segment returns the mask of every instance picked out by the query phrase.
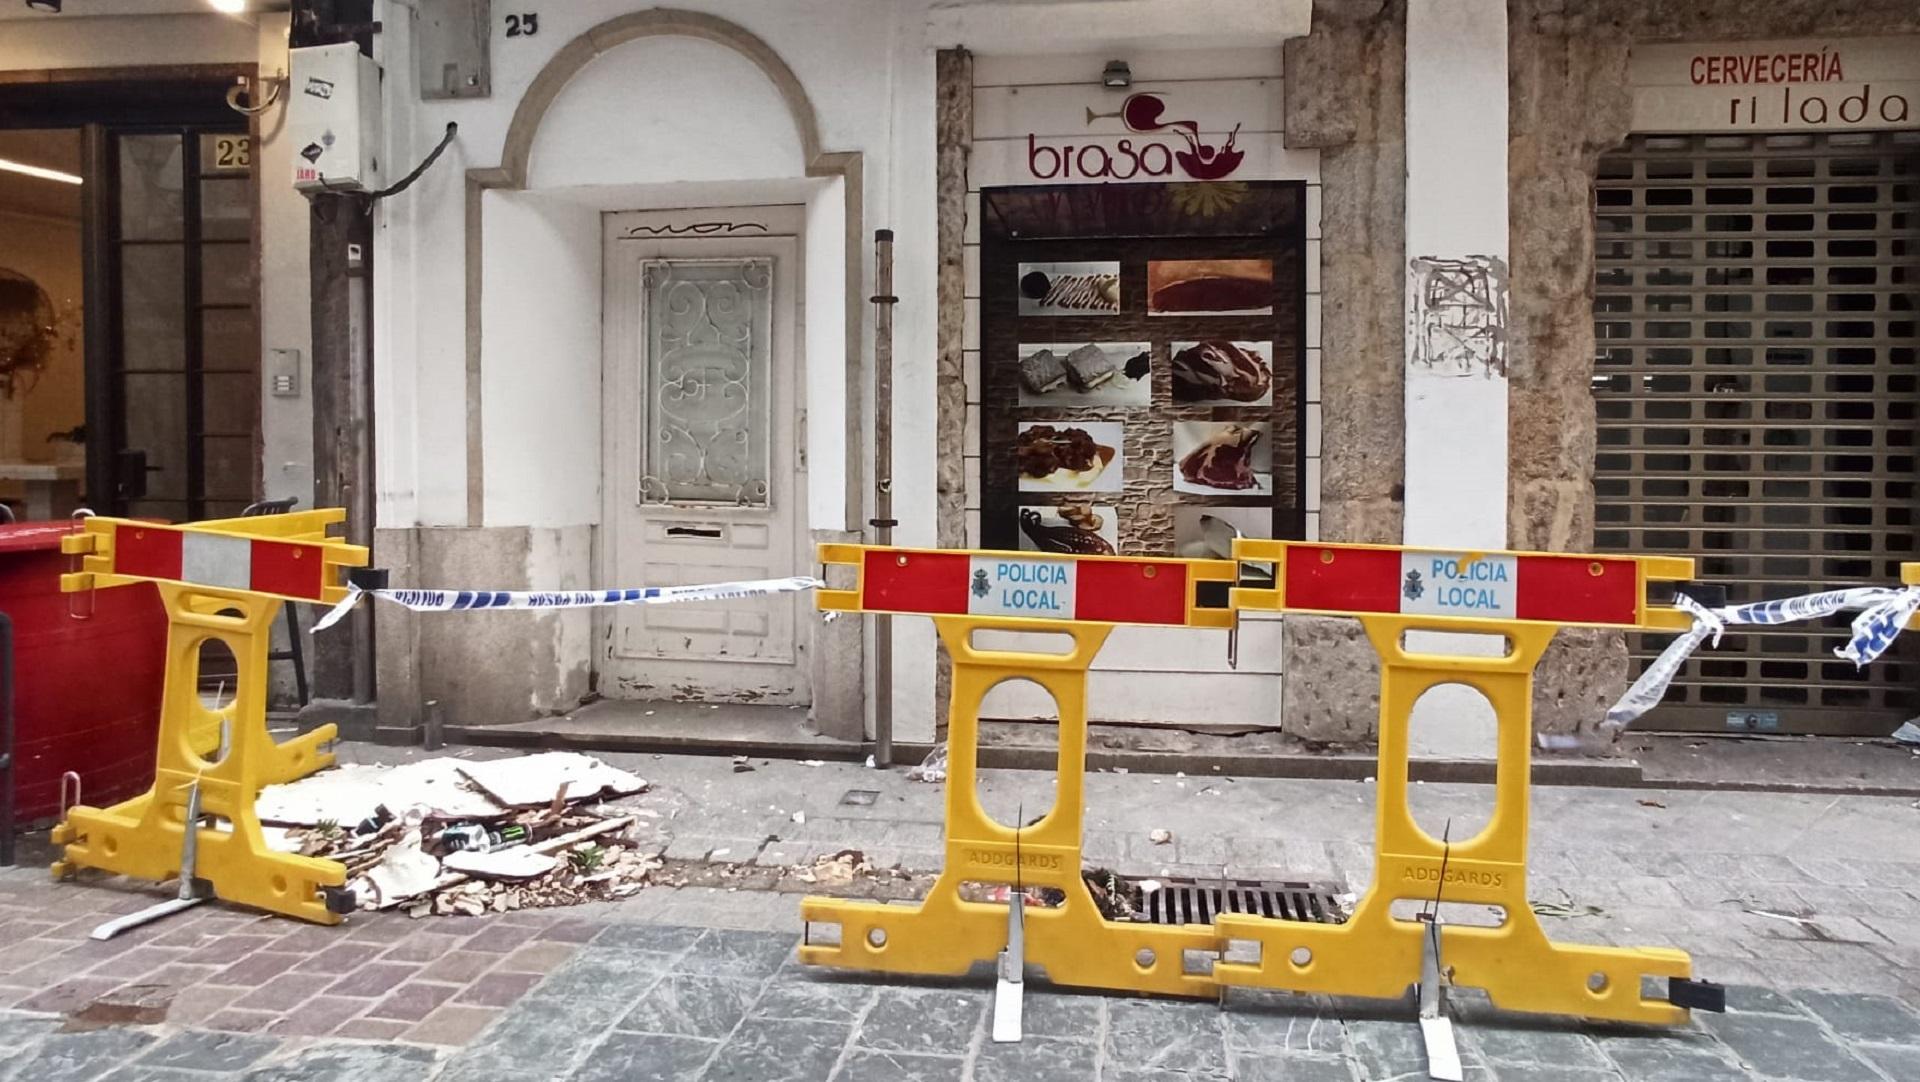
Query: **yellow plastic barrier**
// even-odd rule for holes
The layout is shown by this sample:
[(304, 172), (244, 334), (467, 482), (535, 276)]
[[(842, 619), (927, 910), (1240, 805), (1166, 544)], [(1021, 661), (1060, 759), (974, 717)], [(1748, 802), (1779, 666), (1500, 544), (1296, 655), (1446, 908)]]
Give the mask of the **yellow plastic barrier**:
[[(1234, 544), (1237, 559), (1273, 565), (1275, 590), (1235, 589), (1235, 608), (1351, 616), (1360, 620), (1381, 661), (1375, 872), (1371, 887), (1347, 923), (1323, 926), (1224, 913), (1214, 923), (1223, 941), (1259, 944), (1258, 962), (1218, 962), (1213, 973), (1220, 983), (1371, 997), (1396, 997), (1420, 979), (1424, 939), (1437, 932), (1439, 962), (1453, 985), (1481, 987), (1501, 1008), (1650, 1023), (1678, 1023), (1688, 1016), (1684, 1006), (1642, 995), (1642, 977), (1687, 979), (1691, 973), (1689, 956), (1674, 949), (1562, 945), (1547, 940), (1526, 892), (1533, 671), (1557, 629), (1568, 625), (1679, 630), (1690, 625), (1685, 613), (1647, 603), (1647, 582), (1691, 579), (1692, 560), (1674, 558), (1435, 552), (1401, 548), (1242, 539)], [(1498, 715), (1496, 790), (1491, 820), (1477, 836), (1444, 842), (1418, 827), (1408, 806), (1408, 741), (1412, 707), (1423, 692), (1442, 683), (1460, 683), (1482, 691)], [(1390, 908), (1397, 900), (1427, 905), (1436, 901), (1502, 908), (1504, 924), (1486, 927), (1396, 919)], [(1450, 632), (1501, 636), (1508, 646), (1503, 657), (1416, 653), (1404, 644), (1408, 632)]]
[[(201, 814), (228, 821), (229, 831), (198, 827), (194, 873), (222, 899), (323, 924), (341, 920), (328, 892), (345, 883), (345, 867), (337, 862), (277, 852), (266, 847), (253, 806), (260, 787), (302, 777), (331, 764), (334, 756), (317, 749), (337, 734), (332, 724), (279, 744), (271, 738), (265, 722), (271, 630), (284, 599), (334, 603), (345, 597), (344, 571), (368, 564), (367, 549), (327, 537), (327, 526), (344, 521), (345, 511), (332, 509), (170, 526), (99, 517), (86, 519), (81, 531), (63, 539), (63, 551), (80, 559), (80, 570), (62, 577), (62, 588), (70, 593), (153, 581), (170, 620), (154, 785), (147, 793), (109, 808), (72, 807), (51, 837), (65, 852), (52, 869), (57, 879), (82, 866), (157, 881), (179, 875), (189, 793), (198, 784)], [(238, 667), (232, 704), (220, 711), (207, 710), (198, 692), (200, 647), (211, 640), (229, 647)]]
[[(954, 662), (948, 734), (946, 859), (944, 869), (920, 906), (902, 906), (819, 897), (805, 897), (800, 908), (807, 925), (839, 925), (839, 944), (802, 946), (802, 962), (892, 972), (959, 975), (978, 962), (992, 961), (1007, 941), (1008, 905), (962, 899), (962, 882), (1057, 888), (1066, 896), (1062, 906), (1026, 910), (1026, 956), (1062, 984), (1199, 996), (1215, 993), (1208, 976), (1185, 972), (1184, 951), (1213, 951), (1217, 936), (1206, 924), (1174, 927), (1114, 922), (1102, 918), (1082, 877), (1087, 669), (1114, 625), (1230, 627), (1230, 611), (1196, 605), (1197, 584), (1215, 582), (1223, 597), (1235, 574), (1232, 562), (931, 551), (828, 544), (819, 549), (823, 564), (856, 566), (860, 583), (852, 590), (822, 590), (817, 603), (824, 610), (930, 614)], [(976, 783), (979, 708), (992, 686), (1015, 677), (1035, 681), (1054, 697), (1059, 715), (1057, 802), (1045, 816), (1024, 829), (995, 821), (979, 806)], [(975, 631), (1060, 632), (1072, 638), (1072, 650), (1056, 654), (979, 649), (972, 642)]]
[[(1691, 579), (1691, 559), (1422, 550), (1397, 547), (1240, 540), (1232, 563), (822, 545), (820, 561), (857, 569), (855, 588), (820, 592), (822, 610), (931, 615), (953, 659), (945, 868), (921, 905), (910, 907), (808, 897), (800, 910), (807, 926), (839, 925), (839, 942), (802, 946), (803, 963), (953, 976), (992, 958), (1009, 939), (1007, 906), (964, 900), (958, 888), (965, 881), (1057, 888), (1066, 904), (1027, 910), (1024, 953), (1060, 984), (1197, 996), (1240, 985), (1393, 998), (1421, 979), (1423, 961), (1436, 958), (1449, 984), (1482, 987), (1505, 1008), (1654, 1023), (1681, 1022), (1690, 1003), (1712, 1005), (1715, 989), (1690, 984), (1690, 959), (1681, 951), (1560, 945), (1548, 941), (1525, 895), (1533, 669), (1560, 626), (1681, 630), (1690, 625), (1686, 614), (1648, 601), (1648, 584)], [(1359, 618), (1382, 660), (1376, 867), (1372, 887), (1349, 922), (1323, 925), (1221, 913), (1210, 927), (1118, 923), (1101, 919), (1081, 878), (1087, 667), (1116, 624), (1227, 627), (1243, 609)], [(1495, 812), (1480, 835), (1446, 842), (1419, 829), (1408, 806), (1408, 725), (1416, 698), (1441, 683), (1462, 683), (1483, 692), (1498, 713)], [(989, 819), (975, 797), (978, 712), (988, 690), (1013, 677), (1034, 680), (1055, 696), (1060, 716), (1057, 802), (1045, 817), (1021, 831)], [(1395, 918), (1391, 906), (1400, 901), (1501, 907), (1506, 921), (1494, 928)], [(1456, 632), (1500, 636), (1506, 652), (1496, 657), (1426, 654), (1406, 647), (1408, 632)], [(1061, 655), (982, 650), (971, 639), (980, 630), (1047, 631), (1070, 635), (1074, 648)], [(1235, 582), (1240, 563), (1272, 572), (1273, 589), (1231, 587), (1226, 605), (1201, 605), (1200, 586)], [(1672, 1000), (1644, 996), (1642, 977), (1669, 977)], [(1189, 950), (1217, 957), (1209, 972), (1189, 972)], [(1238, 961), (1243, 945), (1258, 946), (1258, 960)]]

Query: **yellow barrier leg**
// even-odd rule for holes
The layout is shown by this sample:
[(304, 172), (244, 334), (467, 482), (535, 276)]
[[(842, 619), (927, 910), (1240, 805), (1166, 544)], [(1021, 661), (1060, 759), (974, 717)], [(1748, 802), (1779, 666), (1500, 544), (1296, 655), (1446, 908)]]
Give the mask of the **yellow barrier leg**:
[[(802, 900), (801, 915), (806, 924), (839, 925), (838, 945), (806, 945), (799, 950), (802, 963), (905, 973), (960, 975), (977, 963), (991, 962), (1006, 942), (1008, 906), (962, 900), (959, 885), (966, 882), (1058, 888), (1066, 897), (1059, 907), (1025, 909), (1025, 956), (1057, 984), (1191, 996), (1213, 996), (1216, 987), (1206, 973), (1186, 973), (1185, 951), (1213, 952), (1217, 938), (1210, 925), (1164, 926), (1112, 922), (1102, 918), (1081, 876), (1087, 719), (1087, 670), (1111, 629), (1103, 625), (1026, 621), (1010, 624), (972, 617), (935, 617), (935, 623), (954, 663), (948, 738), (946, 857), (944, 869), (921, 904), (911, 907), (817, 897)], [(986, 694), (998, 683), (1017, 678), (1033, 680), (1054, 696), (1059, 715), (1058, 781), (1054, 807), (1038, 822), (1018, 831), (989, 817), (979, 803), (976, 784), (979, 710)], [(1075, 644), (1065, 655), (978, 650), (971, 643), (974, 630), (997, 629), (1068, 634)]]
[[(1471, 629), (1506, 636), (1511, 652), (1501, 658), (1409, 654), (1401, 637), (1419, 621), (1395, 616), (1361, 616), (1383, 663), (1374, 881), (1350, 921), (1341, 925), (1314, 925), (1223, 913), (1214, 924), (1225, 941), (1253, 941), (1261, 950), (1257, 963), (1219, 962), (1214, 975), (1222, 983), (1346, 995), (1397, 997), (1418, 981), (1425, 924), (1392, 915), (1394, 902), (1469, 904), (1502, 908), (1506, 920), (1498, 927), (1442, 925), (1440, 959), (1456, 985), (1485, 988), (1494, 1004), (1507, 1009), (1669, 1025), (1686, 1020), (1687, 1010), (1642, 994), (1642, 977), (1686, 977), (1691, 973), (1689, 956), (1678, 950), (1567, 945), (1550, 942), (1530, 907), (1526, 888), (1533, 669), (1555, 632), (1552, 626), (1504, 622)], [(1479, 836), (1444, 843), (1416, 825), (1408, 803), (1408, 732), (1413, 704), (1425, 690), (1446, 682), (1476, 687), (1491, 701), (1498, 719), (1495, 804), (1492, 818)]]
[[(332, 762), (332, 755), (317, 752), (315, 745), (332, 737), (332, 725), (277, 746), (266, 729), (265, 710), (270, 632), (281, 601), (260, 594), (158, 583), (171, 622), (154, 786), (148, 793), (107, 809), (75, 806), (52, 836), (66, 848), (56, 875), (80, 865), (151, 880), (164, 880), (180, 874), (188, 794), (194, 783), (200, 785), (202, 814), (228, 822), (231, 830), (198, 829), (196, 877), (208, 881), (219, 898), (324, 924), (338, 923), (340, 915), (328, 910), (321, 891), (345, 884), (345, 868), (341, 863), (273, 851), (266, 847), (252, 803), (261, 785), (300, 777)], [(212, 712), (200, 702), (198, 685), (200, 648), (208, 640), (225, 643), (238, 665), (233, 704)], [(216, 759), (221, 719), (227, 720), (227, 754)]]

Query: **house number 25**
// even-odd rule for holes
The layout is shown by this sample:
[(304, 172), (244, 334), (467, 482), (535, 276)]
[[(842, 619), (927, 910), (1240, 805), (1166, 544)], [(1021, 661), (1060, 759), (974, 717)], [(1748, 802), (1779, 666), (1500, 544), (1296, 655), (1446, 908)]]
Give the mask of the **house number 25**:
[(510, 38), (515, 37), (534, 36), (538, 31), (538, 13), (524, 13), (505, 15), (506, 36)]

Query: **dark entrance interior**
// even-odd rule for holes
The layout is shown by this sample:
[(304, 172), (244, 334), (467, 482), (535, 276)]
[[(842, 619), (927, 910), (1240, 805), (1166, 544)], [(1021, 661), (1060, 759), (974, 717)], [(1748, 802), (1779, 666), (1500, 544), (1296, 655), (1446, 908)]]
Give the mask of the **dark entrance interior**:
[(227, 90), (251, 69), (197, 68), (136, 72), (125, 78), (70, 78), (74, 73), (11, 73), (0, 87), (0, 160), (20, 168), (0, 168), (0, 261), (0, 470), (0, 496), (17, 516), (63, 518), (75, 508), (177, 521), (237, 515), (258, 492), (260, 383), (256, 277), (257, 183), (249, 118), (227, 104)]

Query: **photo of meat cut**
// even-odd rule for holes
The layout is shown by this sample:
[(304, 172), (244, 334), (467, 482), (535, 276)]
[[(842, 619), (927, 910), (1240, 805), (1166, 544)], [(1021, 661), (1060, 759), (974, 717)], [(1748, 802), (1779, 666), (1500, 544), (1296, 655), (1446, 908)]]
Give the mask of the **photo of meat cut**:
[(1073, 504), (1061, 507), (1041, 506), (1024, 506), (1019, 509), (1020, 550), (1076, 555), (1116, 555), (1118, 543), (1117, 519), (1113, 507), (1101, 505)]
[(1018, 472), (1018, 491), (1027, 492), (1121, 491), (1123, 475), (1121, 452), (1124, 425), (1118, 422), (1024, 422), (1012, 448)]
[(1174, 427), (1175, 491), (1192, 494), (1270, 496), (1272, 489), (1270, 424), (1258, 423), (1177, 422)]
[(1084, 342), (1080, 343), (1022, 343), (1018, 346), (1020, 387), (1018, 401), (1023, 406), (1148, 406), (1151, 395), (1151, 369), (1150, 348), (1147, 342)]
[(1200, 342), (1175, 342), (1172, 346), (1172, 394), (1174, 403), (1185, 405), (1269, 405), (1272, 399), (1273, 374), (1266, 358), (1270, 347), (1267, 343), (1212, 340)]
[(1186, 315), (1265, 315), (1273, 312), (1273, 264), (1271, 260), (1228, 259), (1224, 260), (1155, 260), (1148, 263), (1148, 314), (1155, 316)]
[(1081, 262), (1077, 263), (1018, 263), (1018, 314), (1024, 316), (1075, 315), (1081, 316), (1110, 314), (1121, 311), (1120, 268), (1119, 262)]

